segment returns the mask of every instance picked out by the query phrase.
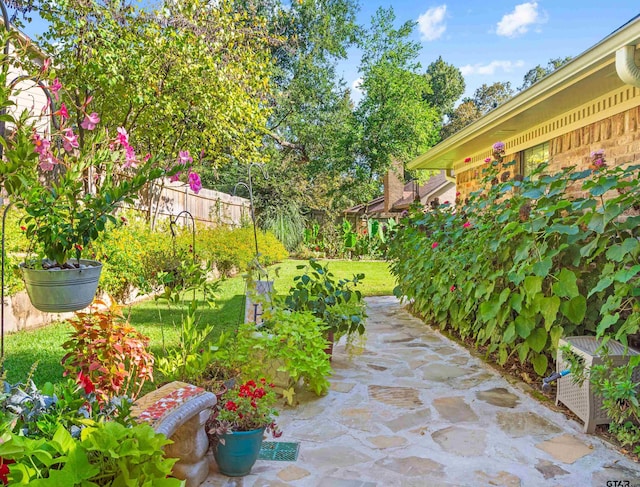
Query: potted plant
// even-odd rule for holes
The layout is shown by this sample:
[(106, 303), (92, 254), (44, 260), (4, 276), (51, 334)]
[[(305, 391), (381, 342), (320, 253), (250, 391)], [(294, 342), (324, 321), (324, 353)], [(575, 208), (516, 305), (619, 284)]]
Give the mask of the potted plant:
[(275, 438), (281, 435), (274, 420), (277, 413), (273, 406), (277, 400), (273, 389), (273, 384), (268, 384), (265, 378), (256, 381), (251, 380), (230, 389), (225, 393), (213, 413), (207, 425), (210, 442), (220, 472), (225, 475), (235, 477), (249, 474), (259, 455), (265, 431), (270, 432)]
[[(19, 117), (9, 112), (3, 116), (11, 125), (11, 132), (0, 136), (5, 160), (0, 166), (0, 182), (11, 202), (25, 211), (23, 230), (30, 242), (27, 257), (20, 267), (30, 299), (35, 307), (45, 312), (63, 312), (81, 309), (91, 303), (97, 288), (101, 267), (99, 262), (82, 258), (83, 250), (105, 230), (109, 222), (117, 222), (114, 213), (122, 204), (132, 205), (139, 191), (150, 181), (166, 176), (175, 176), (188, 168), (193, 161), (187, 152), (181, 152), (176, 164), (163, 164), (157, 156), (138, 157), (123, 126), (111, 133), (99, 127), (100, 116), (90, 110), (91, 96), (76, 106), (68, 95), (56, 110), (51, 101), (55, 130), (37, 131), (33, 121), (36, 117), (25, 110)], [(12, 89), (0, 82), (0, 108), (10, 109)], [(60, 81), (48, 79), (49, 91), (58, 99), (62, 94)], [(192, 190), (199, 191), (200, 184), (197, 174), (190, 172), (189, 179)], [(72, 120), (81, 121), (77, 126)]]
[(289, 289), (289, 293), (284, 299), (283, 306), (293, 311), (309, 311), (322, 320), (326, 326), (326, 336), (331, 344), (327, 350), (331, 355), (333, 342), (346, 335), (349, 339), (355, 334), (361, 335), (365, 333), (366, 316), (362, 293), (358, 290), (354, 289), (365, 276), (361, 273), (356, 275), (351, 279), (337, 279), (329, 270), (326, 264), (324, 266), (315, 259), (309, 259), (309, 266), (301, 265), (297, 266), (298, 269), (303, 269), (307, 272), (293, 278), (295, 285)]

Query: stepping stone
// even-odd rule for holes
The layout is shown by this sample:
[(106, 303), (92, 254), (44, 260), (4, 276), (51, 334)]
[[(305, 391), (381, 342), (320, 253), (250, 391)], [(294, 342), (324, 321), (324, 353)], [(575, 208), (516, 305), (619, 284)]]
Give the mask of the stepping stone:
[(291, 433), (292, 437), (298, 440), (302, 440), (316, 442), (324, 442), (332, 440), (345, 434), (345, 428), (333, 421), (326, 421), (322, 428), (318, 428), (316, 424), (312, 421), (305, 421), (302, 427), (298, 429), (290, 426), (287, 433)]
[(462, 456), (479, 456), (485, 454), (486, 438), (486, 432), (481, 430), (474, 430), (453, 426), (435, 432), (431, 435), (434, 441), (437, 443), (447, 452)]
[(414, 456), (411, 457), (397, 458), (386, 457), (375, 462), (376, 465), (409, 477), (438, 474), (439, 475), (443, 473), (444, 465), (430, 459)]
[(492, 475), (485, 472), (475, 471), (476, 475), (479, 480), (486, 483), (491, 486), (512, 487), (521, 487), (521, 479), (515, 475), (509, 473), (505, 471), (501, 471), (496, 474)]
[(386, 448), (392, 448), (396, 447), (403, 446), (408, 442), (404, 437), (398, 436), (375, 436), (367, 438), (368, 441), (373, 444), (377, 448), (385, 449)]
[(430, 422), (431, 418), (431, 411), (428, 409), (424, 409), (413, 412), (414, 413), (403, 414), (396, 419), (384, 423), (391, 431), (396, 432), (404, 430)]
[(448, 380), (466, 375), (468, 375), (469, 371), (458, 367), (442, 364), (432, 364), (422, 368), (423, 372), (423, 377), (425, 380), (429, 380), (437, 382), (444, 382)]
[(433, 401), (433, 403), (442, 418), (452, 423), (467, 422), (474, 422), (478, 420), (478, 417), (462, 397), (446, 397), (444, 398), (438, 398)]
[(347, 427), (365, 431), (370, 431), (377, 426), (371, 419), (372, 417), (372, 410), (365, 408), (348, 408), (340, 411), (340, 417), (339, 422)]
[(318, 485), (318, 487), (376, 487), (376, 483), (350, 479), (344, 479), (332, 477), (327, 477), (322, 479)]
[(423, 404), (419, 397), (419, 393), (416, 389), (405, 387), (394, 387), (374, 385), (369, 385), (368, 389), (370, 398), (389, 405), (406, 408), (414, 408), (420, 406)]
[(494, 388), (485, 391), (477, 392), (476, 397), (481, 400), (497, 407), (509, 408), (513, 408), (519, 404), (519, 397), (511, 393), (506, 388)]
[(573, 436), (568, 434), (564, 434), (553, 439), (534, 445), (539, 449), (551, 455), (554, 459), (563, 463), (572, 464), (577, 460), (594, 452), (593, 446), (584, 442)]
[(497, 412), (497, 422), (499, 427), (508, 435), (515, 438), (523, 437), (530, 435), (535, 436), (555, 434), (562, 432), (561, 428), (538, 415), (530, 412), (501, 412)]
[(540, 459), (535, 466), (536, 470), (538, 470), (544, 476), (545, 480), (561, 475), (566, 475), (570, 473), (549, 461)]
[(333, 468), (342, 468), (364, 463), (370, 462), (372, 458), (351, 447), (339, 446), (334, 445), (329, 447), (322, 447), (314, 449), (306, 447), (303, 453), (302, 464), (306, 465), (309, 464), (319, 469), (330, 467)]
[(353, 388), (356, 384), (355, 383), (341, 382), (331, 382), (330, 386), (330, 390), (342, 393), (349, 393)]
[(299, 480), (310, 475), (310, 472), (302, 468), (298, 467), (294, 465), (290, 465), (282, 470), (277, 474), (280, 479), (286, 482), (289, 482)]

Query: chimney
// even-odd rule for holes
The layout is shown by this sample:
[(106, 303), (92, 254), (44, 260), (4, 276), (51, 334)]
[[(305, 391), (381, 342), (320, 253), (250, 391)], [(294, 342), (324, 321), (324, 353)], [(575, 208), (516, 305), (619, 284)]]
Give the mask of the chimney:
[(385, 175), (383, 180), (384, 190), (384, 212), (388, 213), (396, 202), (402, 199), (404, 195), (404, 166), (403, 162), (397, 160), (393, 160), (389, 169)]

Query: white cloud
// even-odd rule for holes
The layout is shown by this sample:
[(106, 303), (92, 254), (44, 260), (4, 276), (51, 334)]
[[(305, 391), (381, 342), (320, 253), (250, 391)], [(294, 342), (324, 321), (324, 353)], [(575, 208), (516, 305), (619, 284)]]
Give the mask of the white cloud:
[(501, 36), (510, 37), (515, 37), (526, 33), (531, 25), (545, 23), (547, 19), (546, 13), (538, 11), (538, 3), (534, 1), (516, 5), (515, 9), (511, 13), (505, 14), (497, 24), (496, 33)]
[(443, 4), (439, 6), (430, 8), (418, 17), (418, 25), (422, 40), (431, 41), (440, 38), (446, 29), (446, 25), (444, 22), (447, 6)]
[(474, 74), (481, 75), (493, 75), (498, 69), (508, 73), (514, 70), (514, 69), (523, 67), (525, 64), (523, 60), (512, 61), (494, 60), (487, 64), (478, 64), (470, 65), (470, 64), (460, 67), (461, 73), (465, 76)]
[(361, 87), (363, 80), (361, 77), (353, 81), (351, 86), (353, 90), (361, 91)]

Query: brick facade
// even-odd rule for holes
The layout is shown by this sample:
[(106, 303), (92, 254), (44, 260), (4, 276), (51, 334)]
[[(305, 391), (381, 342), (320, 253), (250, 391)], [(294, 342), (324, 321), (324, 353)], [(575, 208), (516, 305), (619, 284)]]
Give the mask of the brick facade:
[[(575, 165), (579, 168), (588, 168), (591, 162), (590, 153), (601, 149), (605, 150), (605, 158), (608, 166), (616, 166), (628, 163), (640, 163), (640, 105), (617, 114), (553, 138), (549, 140), (549, 172), (554, 173), (559, 171), (563, 168)], [(470, 193), (480, 188), (480, 183), (483, 178), (483, 171), (489, 164), (484, 164), (465, 170), (456, 170), (456, 183), (460, 200), (464, 201)], [(517, 154), (506, 154), (505, 161), (516, 159)], [(570, 192), (578, 195), (580, 190), (576, 187)]]

